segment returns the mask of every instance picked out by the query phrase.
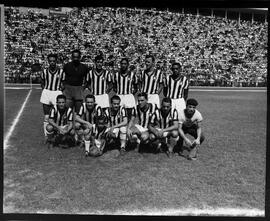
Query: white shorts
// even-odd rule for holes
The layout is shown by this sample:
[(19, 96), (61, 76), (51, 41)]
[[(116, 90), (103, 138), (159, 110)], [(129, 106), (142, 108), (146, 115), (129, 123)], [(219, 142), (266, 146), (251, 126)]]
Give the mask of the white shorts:
[(109, 99), (109, 95), (107, 94), (103, 94), (101, 95), (95, 95), (96, 104), (102, 108), (105, 108), (110, 107)]
[(172, 108), (175, 108), (177, 111), (179, 115), (179, 113), (180, 111), (185, 109), (186, 107), (186, 103), (184, 99), (185, 98), (180, 98), (176, 99), (171, 99), (172, 101)]
[(124, 133), (124, 135), (127, 131), (127, 127), (125, 125), (124, 127), (116, 128), (114, 128), (113, 132), (116, 136), (117, 138), (119, 134), (119, 132), (120, 130), (120, 133)]
[(40, 100), (40, 102), (44, 104), (51, 105), (51, 104), (55, 106), (56, 104), (56, 97), (61, 94), (62, 94), (62, 91), (53, 91), (45, 89), (43, 89)]
[(160, 107), (160, 98), (158, 94), (148, 94), (148, 103), (156, 104), (159, 109)]
[(148, 128), (145, 128), (138, 124), (133, 125), (142, 133), (144, 132), (148, 132)]
[(136, 107), (136, 104), (135, 99), (133, 94), (129, 94), (125, 95), (118, 95), (121, 99), (121, 101), (120, 105), (125, 107), (126, 108), (131, 108)]

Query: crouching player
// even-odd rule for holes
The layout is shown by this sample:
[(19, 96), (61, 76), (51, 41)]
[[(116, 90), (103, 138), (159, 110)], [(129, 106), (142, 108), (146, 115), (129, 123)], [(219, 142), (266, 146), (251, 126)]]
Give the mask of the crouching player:
[[(198, 102), (194, 99), (192, 98), (187, 100), (186, 107), (185, 109), (179, 112), (179, 144), (178, 149), (179, 147), (179, 153), (181, 154), (183, 150), (183, 145), (184, 141), (185, 143), (190, 150), (190, 152), (187, 158), (190, 160), (196, 160), (197, 158), (197, 149), (199, 145), (203, 142), (205, 138), (203, 134), (202, 135), (201, 124), (203, 118), (201, 114), (196, 108), (198, 104)], [(185, 134), (189, 134), (195, 138), (196, 139), (192, 142)]]
[(86, 135), (86, 139), (89, 139), (90, 141), (90, 145), (89, 152), (86, 152), (86, 156), (90, 156), (97, 157), (102, 155), (103, 154), (106, 143), (106, 138), (108, 130), (107, 125), (108, 127), (108, 122), (107, 117), (103, 114), (99, 116), (97, 116), (96, 122), (97, 123), (93, 125), (93, 129), (91, 133), (92, 134)]
[(65, 140), (69, 140), (70, 145), (67, 146), (73, 146), (75, 142), (73, 142), (74, 136), (74, 131), (72, 128), (72, 124), (73, 118), (72, 109), (67, 107), (66, 104), (66, 96), (64, 95), (58, 95), (56, 99), (56, 106), (54, 107), (50, 110), (49, 119), (49, 123), (46, 127), (48, 139), (49, 148), (53, 147), (55, 143), (56, 144), (60, 144), (61, 146), (61, 139), (65, 134)]
[[(111, 99), (111, 107), (105, 109), (105, 114), (108, 120), (109, 126), (107, 134), (108, 144), (112, 144), (112, 142), (116, 140), (119, 136), (120, 140), (120, 152), (123, 153), (126, 151), (127, 128), (127, 121), (128, 123), (126, 109), (122, 106), (120, 106), (121, 99), (118, 95), (114, 95)], [(109, 145), (107, 145), (108, 149), (110, 149)]]
[(161, 108), (156, 110), (156, 112), (152, 115), (151, 120), (149, 125), (149, 129), (150, 133), (149, 137), (152, 144), (156, 144), (157, 148), (158, 152), (162, 146), (166, 146), (165, 150), (169, 158), (173, 155), (173, 149), (176, 144), (178, 137), (178, 113), (176, 109), (172, 107), (172, 100), (169, 98), (163, 98), (161, 106)]
[(75, 125), (75, 130), (78, 137), (78, 142), (80, 143), (80, 147), (86, 146), (85, 147), (86, 154), (87, 156), (89, 152), (90, 142), (89, 137), (95, 123), (95, 121), (96, 117), (101, 115), (102, 114), (102, 110), (100, 106), (98, 106), (95, 102), (95, 96), (90, 94), (89, 94), (85, 97), (85, 101), (81, 106), (78, 113), (76, 114), (75, 119), (76, 120)]
[[(131, 143), (136, 143), (136, 150), (140, 151), (140, 144), (147, 144), (149, 141), (149, 133), (148, 128), (150, 121), (151, 118), (157, 108), (157, 106), (151, 103), (148, 103), (148, 97), (146, 93), (143, 92), (138, 94), (138, 103), (137, 107), (133, 109), (131, 119), (128, 125), (127, 131), (128, 137)], [(137, 123), (135, 125), (135, 121), (136, 119)]]

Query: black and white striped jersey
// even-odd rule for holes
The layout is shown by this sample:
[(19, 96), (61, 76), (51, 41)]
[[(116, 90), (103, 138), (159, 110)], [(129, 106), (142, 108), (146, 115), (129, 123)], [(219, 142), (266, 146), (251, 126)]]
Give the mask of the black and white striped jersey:
[(162, 129), (168, 128), (168, 127), (172, 126), (174, 121), (178, 122), (178, 113), (176, 109), (174, 108), (172, 108), (166, 115), (163, 113), (162, 113), (161, 109), (156, 109), (155, 113), (152, 115), (151, 120), (151, 125), (156, 126)]
[(83, 103), (80, 108), (78, 114), (79, 117), (88, 122), (92, 124), (95, 124), (95, 121), (96, 117), (101, 115), (102, 113), (102, 108), (100, 106), (96, 105), (95, 106), (92, 110), (89, 110), (86, 105), (86, 103)]
[(166, 97), (168, 97), (172, 99), (184, 98), (184, 90), (187, 89), (188, 89), (189, 85), (188, 79), (184, 76), (181, 76), (175, 79), (172, 78), (172, 75), (167, 75), (164, 79), (164, 86), (167, 87), (168, 90), (167, 91)]
[(140, 75), (139, 80), (141, 84), (140, 92), (144, 92), (148, 94), (157, 94), (159, 90), (160, 84), (162, 84), (164, 82), (163, 77), (163, 72), (162, 74), (161, 70), (155, 69), (151, 72), (147, 72), (144, 70), (142, 71)]
[(122, 121), (123, 123), (124, 118), (128, 116), (127, 115), (126, 109), (122, 106), (120, 106), (119, 110), (116, 112), (113, 111), (111, 107), (107, 108), (106, 108), (104, 112), (109, 122), (110, 126), (114, 126), (121, 123)]
[(53, 72), (48, 68), (47, 68), (43, 70), (41, 74), (41, 78), (44, 82), (44, 89), (50, 90), (52, 91), (56, 91), (61, 90), (61, 83), (64, 79), (65, 81), (65, 75), (63, 71), (63, 69), (58, 68)]
[(112, 78), (111, 74), (108, 70), (102, 69), (102, 71), (101, 72), (97, 72), (96, 69), (91, 69), (93, 70), (90, 70), (87, 76), (86, 80), (90, 86), (90, 89), (94, 95), (99, 95), (106, 94), (106, 89), (107, 91), (108, 87), (109, 82), (112, 82)]
[(49, 118), (54, 120), (55, 123), (59, 126), (64, 126), (68, 124), (68, 121), (73, 121), (73, 114), (72, 109), (67, 107), (63, 110), (59, 110), (57, 106), (54, 106), (50, 111)]
[(115, 73), (112, 78), (113, 82), (116, 86), (116, 93), (119, 95), (124, 95), (133, 93), (134, 87), (138, 82), (138, 78), (135, 72), (130, 72), (128, 71), (127, 73), (123, 74), (118, 71), (118, 72)]
[(132, 116), (137, 117), (138, 119), (138, 124), (145, 128), (147, 128), (150, 122), (152, 116), (155, 112), (157, 108), (157, 106), (151, 103), (148, 103), (148, 108), (146, 110), (142, 111), (139, 107), (139, 105), (137, 105), (136, 110), (134, 107), (132, 110)]

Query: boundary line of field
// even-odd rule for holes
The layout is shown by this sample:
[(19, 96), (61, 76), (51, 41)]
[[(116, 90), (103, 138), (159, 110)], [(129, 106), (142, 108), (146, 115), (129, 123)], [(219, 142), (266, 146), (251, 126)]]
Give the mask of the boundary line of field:
[(13, 121), (11, 126), (8, 131), (8, 132), (5, 137), (4, 140), (4, 150), (6, 150), (8, 146), (8, 143), (9, 139), (11, 136), (20, 118), (23, 111), (32, 91), (33, 90), (29, 90), (29, 91), (17, 115)]

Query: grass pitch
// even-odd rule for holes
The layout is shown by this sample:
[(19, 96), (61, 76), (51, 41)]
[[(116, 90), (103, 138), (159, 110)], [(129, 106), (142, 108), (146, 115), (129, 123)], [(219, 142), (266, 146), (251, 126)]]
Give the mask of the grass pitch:
[[(195, 98), (199, 101), (198, 109), (204, 117), (203, 129), (206, 139), (200, 149), (197, 161), (189, 161), (177, 155), (170, 159), (164, 154), (140, 154), (132, 151), (123, 156), (115, 158), (85, 158), (83, 149), (77, 147), (70, 149), (48, 149), (43, 143), (43, 120), (42, 107), (39, 101), (41, 90), (33, 89), (22, 115), (9, 141), (9, 146), (4, 154), (4, 213), (31, 213), (86, 214), (154, 214), (167, 214), (166, 211), (176, 211), (173, 215), (178, 215), (186, 209), (197, 210), (202, 210), (224, 208), (255, 209), (264, 210), (265, 204), (266, 127), (267, 99), (266, 92), (228, 91), (190, 91), (189, 96)], [(7, 89), (5, 105), (5, 132), (21, 106), (28, 90), (11, 90)]]

